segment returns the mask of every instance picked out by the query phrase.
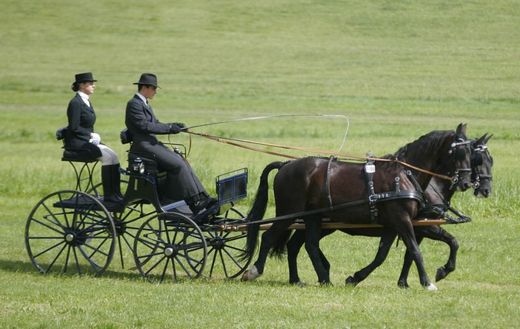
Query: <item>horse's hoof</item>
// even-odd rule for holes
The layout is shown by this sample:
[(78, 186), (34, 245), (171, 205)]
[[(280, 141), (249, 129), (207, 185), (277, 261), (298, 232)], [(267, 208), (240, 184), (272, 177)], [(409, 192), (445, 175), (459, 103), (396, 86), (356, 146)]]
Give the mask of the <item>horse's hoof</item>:
[(301, 281), (297, 281), (295, 282), (290, 282), (291, 285), (299, 287), (305, 287), (306, 285), (307, 284)]
[(432, 283), (429, 284), (429, 285), (424, 288), (427, 289), (429, 291), (436, 291), (439, 289)]
[(334, 285), (329, 281), (322, 281), (324, 282), (320, 282), (320, 286), (328, 287), (332, 287)]
[(256, 266), (253, 265), (250, 269), (244, 272), (241, 278), (241, 281), (252, 281), (256, 279), (256, 278), (260, 276), (256, 267)]
[(435, 276), (436, 282), (437, 282), (445, 278), (448, 274), (445, 269), (444, 267), (439, 267), (436, 273), (436, 278)]
[(351, 276), (350, 276), (345, 280), (345, 284), (348, 286), (353, 286), (353, 287), (357, 286), (358, 282)]
[(405, 289), (409, 288), (409, 286), (407, 282), (408, 281), (400, 280), (398, 282), (398, 287)]

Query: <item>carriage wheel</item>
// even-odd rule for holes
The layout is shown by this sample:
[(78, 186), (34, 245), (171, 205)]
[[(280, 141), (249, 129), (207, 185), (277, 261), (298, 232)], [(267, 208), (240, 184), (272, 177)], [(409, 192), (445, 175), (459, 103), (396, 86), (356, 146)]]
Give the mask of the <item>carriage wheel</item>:
[[(123, 209), (113, 209), (111, 212), (117, 232), (117, 250), (116, 252), (119, 256), (121, 266), (124, 270), (126, 264), (133, 264), (133, 246), (135, 237), (139, 228), (145, 220), (156, 213), (155, 207), (144, 201), (138, 201), (129, 204), (125, 204)], [(101, 198), (103, 190), (102, 183), (98, 183), (91, 188), (87, 193)], [(122, 179), (120, 182), (120, 189), (123, 196), (126, 194), (129, 182)]]
[(28, 217), (25, 232), (25, 245), (32, 263), (41, 273), (70, 273), (99, 275), (103, 273), (110, 263), (114, 252), (116, 229), (111, 216), (104, 206), (94, 197), (83, 192), (70, 190), (64, 190), (52, 193), (40, 200), (33, 209)]
[(134, 243), (134, 257), (137, 268), (142, 275), (151, 281), (157, 281), (162, 282), (166, 279), (176, 282), (185, 278), (196, 278), (200, 276), (204, 268), (206, 259), (207, 251), (205, 239), (199, 227), (189, 218), (183, 215), (176, 213), (162, 213), (150, 218), (144, 222), (138, 231)]
[[(245, 259), (241, 257), (245, 253), (247, 234), (245, 231), (233, 231), (209, 230), (205, 232), (210, 236), (206, 240), (208, 247), (208, 256), (209, 276), (211, 277), (214, 272), (223, 272), (226, 278), (234, 278), (240, 275), (248, 266), (251, 261), (252, 257)], [(241, 212), (234, 208), (230, 208), (223, 214), (223, 218), (217, 223), (228, 224), (238, 224), (245, 223), (245, 217)]]
[(134, 258), (133, 251), (135, 238), (140, 227), (141, 227), (145, 220), (157, 214), (156, 210), (151, 204), (141, 201), (134, 203), (126, 204), (122, 212), (113, 212), (112, 214), (117, 233), (117, 241), (118, 243), (117, 252), (119, 256), (122, 268), (125, 268), (125, 264), (134, 264)]

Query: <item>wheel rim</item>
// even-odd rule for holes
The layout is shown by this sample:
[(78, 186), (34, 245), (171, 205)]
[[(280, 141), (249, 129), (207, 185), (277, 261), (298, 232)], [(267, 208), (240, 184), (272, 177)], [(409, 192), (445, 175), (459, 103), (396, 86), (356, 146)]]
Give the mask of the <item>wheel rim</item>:
[(157, 215), (145, 221), (138, 231), (134, 243), (134, 256), (136, 265), (142, 276), (153, 282), (161, 282), (168, 280), (175, 282), (188, 278), (196, 278), (200, 276), (204, 269), (207, 253), (206, 242), (201, 230), (190, 218), (176, 213), (166, 213)]
[(42, 273), (63, 273), (100, 275), (104, 272), (112, 260), (115, 242), (114, 237), (116, 233), (114, 223), (106, 208), (95, 198), (85, 193), (78, 191), (66, 190), (52, 193), (38, 202), (31, 212), (26, 223), (25, 238), (26, 248), (31, 261), (38, 271)]
[[(247, 232), (243, 231), (235, 231), (207, 230), (208, 238), (207, 237), (208, 252), (208, 258), (209, 276), (211, 277), (216, 273), (223, 273), (225, 277), (229, 279), (237, 277), (245, 271), (251, 261), (251, 257), (244, 259), (242, 255), (245, 255)], [(232, 222), (238, 224), (245, 223), (244, 216), (241, 212), (234, 208), (230, 208), (224, 213), (223, 218), (218, 222), (227, 223)]]

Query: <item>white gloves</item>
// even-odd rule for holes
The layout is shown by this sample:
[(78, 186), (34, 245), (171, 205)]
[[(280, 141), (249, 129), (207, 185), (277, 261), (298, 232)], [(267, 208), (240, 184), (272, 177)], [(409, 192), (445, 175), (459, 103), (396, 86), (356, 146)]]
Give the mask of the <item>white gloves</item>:
[(101, 138), (99, 134), (95, 133), (91, 133), (90, 135), (91, 139), (90, 138), (89, 142), (95, 145), (99, 145), (101, 141)]

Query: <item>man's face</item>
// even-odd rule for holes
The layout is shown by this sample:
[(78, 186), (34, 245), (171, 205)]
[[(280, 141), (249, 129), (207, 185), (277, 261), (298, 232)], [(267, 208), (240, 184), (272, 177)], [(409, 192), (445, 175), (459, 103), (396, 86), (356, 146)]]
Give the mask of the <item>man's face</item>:
[(145, 84), (141, 90), (141, 94), (148, 99), (152, 99), (155, 95), (157, 92), (157, 88), (153, 86), (146, 86)]

